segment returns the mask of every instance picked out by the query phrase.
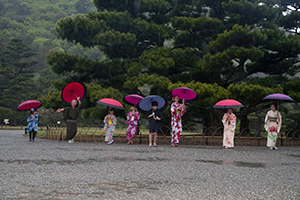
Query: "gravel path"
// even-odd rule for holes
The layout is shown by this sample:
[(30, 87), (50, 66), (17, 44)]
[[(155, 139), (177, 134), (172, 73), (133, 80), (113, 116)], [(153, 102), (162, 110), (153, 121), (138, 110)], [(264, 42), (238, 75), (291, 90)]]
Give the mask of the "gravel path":
[(270, 150), (265, 147), (237, 147), (233, 150), (225, 150), (220, 147), (210, 146), (189, 146), (183, 145), (178, 148), (172, 148), (166, 145), (160, 145), (156, 148), (143, 145), (136, 145), (130, 146), (123, 144), (106, 145), (102, 143), (79, 143), (69, 144), (65, 142), (39, 139), (35, 142), (28, 142), (28, 138), (22, 135), (23, 131), (0, 130), (0, 199), (300, 199), (300, 147), (283, 147), (276, 150)]

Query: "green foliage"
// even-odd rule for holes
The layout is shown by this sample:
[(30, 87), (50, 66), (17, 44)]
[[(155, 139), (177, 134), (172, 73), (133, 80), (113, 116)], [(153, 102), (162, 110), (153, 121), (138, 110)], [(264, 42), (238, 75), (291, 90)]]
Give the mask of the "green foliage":
[(222, 1), (222, 7), (224, 8), (225, 12), (228, 16), (228, 20), (226, 23), (233, 25), (233, 24), (246, 25), (250, 25), (256, 27), (262, 25), (266, 22), (276, 22), (276, 20), (280, 15), (282, 10), (274, 5), (278, 3), (278, 2), (271, 3), (267, 4), (263, 1), (262, 2), (258, 1), (250, 1), (238, 0), (240, 1), (229, 0), (228, 2), (224, 1), (223, 3)]
[(62, 105), (61, 92), (48, 92), (48, 94), (40, 97), (39, 99), (40, 101), (46, 109), (52, 108), (56, 110), (57, 109), (63, 107)]
[(285, 83), (284, 86), (284, 92), (294, 99), (296, 102), (300, 102), (300, 78), (296, 78), (292, 80)]
[[(22, 101), (37, 97), (37, 96), (32, 89), (35, 87), (33, 77), (34, 73), (29, 68), (38, 63), (30, 58), (36, 53), (31, 52), (31, 50), (22, 40), (14, 39), (9, 42), (9, 45), (0, 49), (0, 56), (1, 60), (0, 71), (0, 94), (1, 98), (0, 103), (1, 111), (6, 113), (1, 113), (1, 116), (11, 116), (8, 118), (12, 119), (12, 124), (17, 125), (18, 116), (15, 112), (17, 107)], [(8, 109), (11, 112), (7, 112)]]
[(202, 16), (197, 18), (185, 17), (174, 17), (171, 22), (173, 27), (180, 30), (176, 36), (175, 39), (175, 46), (178, 47), (192, 47), (199, 48), (199, 49), (203, 48), (203, 45), (206, 44), (213, 39), (215, 39), (218, 33), (220, 33), (223, 29), (223, 25), (221, 21), (219, 19), (211, 18), (204, 16)]
[(265, 96), (266, 96), (273, 93), (281, 93), (283, 92), (282, 88), (278, 87), (274, 88), (270, 88), (258, 85), (251, 84), (247, 84), (244, 82), (237, 84), (230, 84), (227, 89), (230, 94), (230, 98), (234, 99), (238, 99), (247, 109), (255, 109), (256, 105), (260, 104), (262, 100)]

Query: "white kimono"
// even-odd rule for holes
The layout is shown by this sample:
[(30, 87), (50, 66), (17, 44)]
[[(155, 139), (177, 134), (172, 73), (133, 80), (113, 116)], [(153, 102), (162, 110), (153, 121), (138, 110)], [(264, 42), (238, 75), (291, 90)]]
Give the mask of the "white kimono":
[[(233, 113), (230, 115), (227, 113), (225, 113), (223, 117), (222, 122), (224, 126), (223, 143), (223, 147), (232, 148), (234, 147), (234, 139), (236, 124), (236, 117)], [(228, 121), (226, 121), (228, 115), (229, 117)]]
[(278, 134), (280, 131), (282, 122), (282, 118), (280, 112), (276, 110), (274, 113), (271, 109), (270, 111), (267, 112), (265, 119), (265, 123), (264, 127), (268, 134), (267, 141), (267, 146), (270, 147), (276, 147), (276, 143)]

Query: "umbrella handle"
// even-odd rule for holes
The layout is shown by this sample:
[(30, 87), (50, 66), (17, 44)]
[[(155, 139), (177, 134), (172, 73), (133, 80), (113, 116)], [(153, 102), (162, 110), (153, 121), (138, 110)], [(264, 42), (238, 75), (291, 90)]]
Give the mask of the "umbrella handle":
[(72, 93), (76, 96), (74, 97), (78, 98), (78, 97), (73, 91)]

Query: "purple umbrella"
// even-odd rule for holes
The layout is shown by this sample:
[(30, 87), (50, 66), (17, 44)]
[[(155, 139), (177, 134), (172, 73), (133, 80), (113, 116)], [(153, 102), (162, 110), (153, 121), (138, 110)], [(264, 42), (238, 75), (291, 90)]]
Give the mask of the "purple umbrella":
[(141, 96), (136, 94), (132, 94), (125, 96), (123, 99), (124, 102), (130, 105), (136, 105), (143, 99), (145, 99)]
[(289, 101), (293, 102), (294, 100), (290, 97), (289, 96), (284, 94), (277, 93), (275, 94), (271, 94), (263, 98), (263, 100), (278, 100), (285, 101)]
[(189, 88), (185, 87), (181, 87), (176, 89), (175, 88), (172, 92), (173, 97), (174, 96), (178, 96), (179, 98), (180, 99), (191, 100), (195, 98), (196, 98), (197, 94), (196, 92)]
[(263, 100), (277, 100), (277, 108), (279, 111), (279, 101), (283, 101), (294, 102), (294, 100), (290, 97), (288, 95), (277, 93), (273, 94), (271, 94), (263, 98)]

